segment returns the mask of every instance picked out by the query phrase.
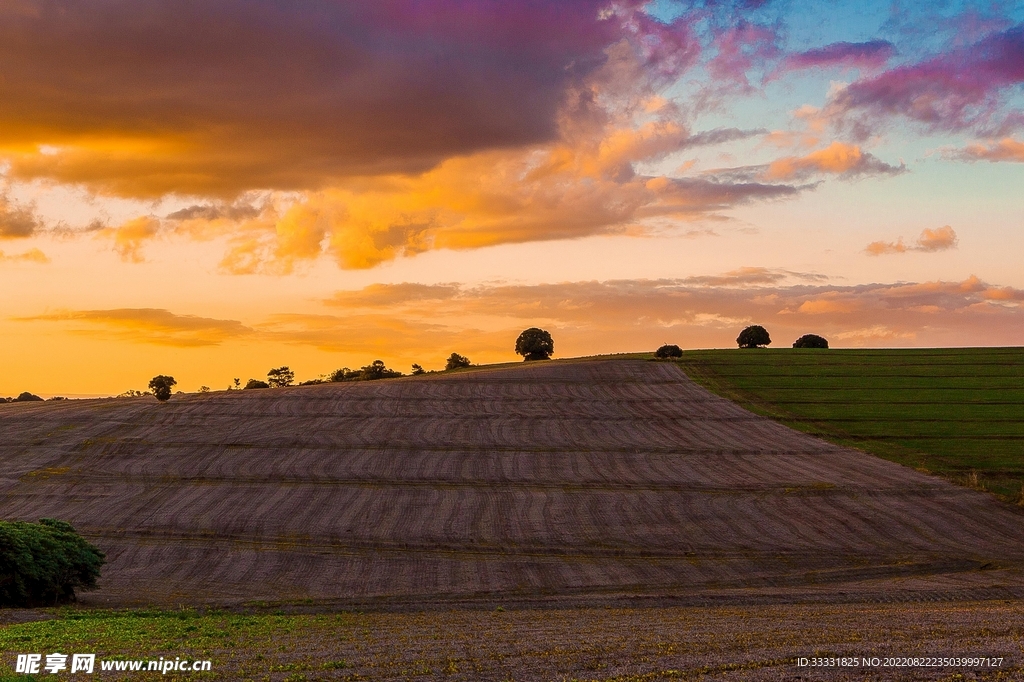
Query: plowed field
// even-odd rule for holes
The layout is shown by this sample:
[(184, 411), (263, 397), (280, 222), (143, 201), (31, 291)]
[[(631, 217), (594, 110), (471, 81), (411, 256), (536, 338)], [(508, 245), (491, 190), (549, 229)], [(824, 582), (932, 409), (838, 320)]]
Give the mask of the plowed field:
[(544, 363), (384, 381), (179, 396), (162, 405), (151, 399), (119, 399), (0, 405), (0, 518), (30, 520), (51, 516), (68, 520), (109, 555), (99, 590), (86, 598), (94, 604), (312, 601), (326, 604), (479, 600), (585, 602), (610, 599), (689, 603), (755, 603), (780, 599), (822, 601), (963, 598), (986, 599), (1024, 595), (1024, 514), (988, 496), (801, 433), (754, 415), (690, 382), (675, 364), (626, 359)]

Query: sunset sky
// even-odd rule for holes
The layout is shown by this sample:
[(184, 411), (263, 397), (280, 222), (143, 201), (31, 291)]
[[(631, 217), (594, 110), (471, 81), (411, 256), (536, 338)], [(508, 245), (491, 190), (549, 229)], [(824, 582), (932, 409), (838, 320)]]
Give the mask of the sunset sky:
[(453, 0), (140, 2), (0, 0), (0, 338), (7, 369), (0, 377), (0, 395), (107, 395), (144, 387), (154, 374), (173, 374), (185, 392), (265, 376), (268, 368), (288, 364), (301, 380), (379, 359), (406, 373), (413, 362), (435, 370), (453, 350), (478, 363), (516, 360), (514, 339), (525, 327), (542, 326), (554, 336), (556, 357), (650, 350), (665, 342), (688, 348), (731, 347), (744, 325), (763, 324), (781, 348), (808, 331), (826, 336), (833, 347), (1022, 345), (1024, 335), (1024, 2), (699, 0), (691, 2)]

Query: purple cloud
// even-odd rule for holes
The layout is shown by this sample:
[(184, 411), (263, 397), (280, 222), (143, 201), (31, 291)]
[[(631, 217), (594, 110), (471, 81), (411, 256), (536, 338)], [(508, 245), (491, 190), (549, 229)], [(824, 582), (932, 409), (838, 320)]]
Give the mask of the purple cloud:
[(711, 90), (720, 94), (733, 91), (750, 94), (755, 89), (750, 82), (750, 73), (777, 59), (781, 52), (777, 27), (760, 25), (741, 21), (737, 25), (723, 31), (717, 37), (714, 44), (718, 54), (708, 62), (707, 68), (714, 84)]
[(825, 111), (837, 121), (849, 124), (863, 137), (871, 133), (877, 118), (884, 116), (903, 116), (936, 131), (957, 131), (975, 128), (985, 128), (1005, 122), (997, 120), (1006, 90), (1024, 82), (1024, 23), (1006, 30), (990, 34), (970, 47), (961, 48), (921, 62), (893, 68), (873, 77), (858, 80), (836, 94)]
[(882, 39), (858, 43), (842, 42), (833, 43), (820, 48), (813, 49), (791, 55), (784, 60), (781, 71), (789, 71), (820, 67), (844, 66), (880, 68), (896, 54), (896, 47), (891, 43)]

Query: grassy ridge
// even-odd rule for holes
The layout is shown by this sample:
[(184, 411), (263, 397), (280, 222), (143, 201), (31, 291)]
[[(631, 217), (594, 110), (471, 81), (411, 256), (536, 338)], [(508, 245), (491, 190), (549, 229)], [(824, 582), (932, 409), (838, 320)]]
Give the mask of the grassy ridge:
[(974, 348), (968, 349), (805, 350), (791, 349), (688, 351), (679, 363), (691, 378), (715, 392), (796, 429), (870, 452), (878, 456), (988, 490), (1011, 500), (1020, 500), (1024, 476), (1024, 348)]

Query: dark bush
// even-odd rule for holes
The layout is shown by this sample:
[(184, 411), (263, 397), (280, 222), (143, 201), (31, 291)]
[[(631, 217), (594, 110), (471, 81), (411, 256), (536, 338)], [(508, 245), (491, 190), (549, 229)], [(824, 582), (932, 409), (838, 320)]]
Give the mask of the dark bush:
[(94, 589), (106, 556), (102, 552), (79, 536), (69, 523), (52, 519), (42, 519), (38, 524), (22, 522), (0, 522), (0, 606), (14, 606), (25, 607), (55, 604), (76, 599), (76, 589), (84, 591)]
[(254, 379), (249, 379), (244, 388), (245, 389), (263, 389), (270, 388), (268, 383), (260, 380)]
[(350, 380), (354, 380), (359, 376), (359, 372), (351, 370), (345, 367), (330, 373), (326, 379), (330, 382), (338, 382)]
[(411, 375), (422, 375), (426, 373), (426, 372), (422, 366), (414, 363), (411, 367)]
[(660, 359), (677, 358), (682, 357), (682, 351), (680, 347), (676, 345), (663, 345), (655, 351), (655, 357)]
[(171, 395), (171, 389), (177, 382), (172, 376), (159, 375), (151, 379), (148, 386), (156, 398), (161, 401), (165, 401), (169, 399)]
[(515, 352), (524, 357), (524, 361), (541, 360), (548, 360), (553, 353), (554, 349), (552, 337), (547, 331), (537, 328), (530, 328), (523, 331), (517, 339), (515, 346)]
[(813, 334), (806, 334), (797, 339), (793, 344), (792, 348), (808, 348), (827, 349), (829, 348), (828, 341), (823, 337)]
[(291, 386), (294, 380), (294, 372), (287, 366), (283, 366), (278, 368), (274, 368), (268, 371), (267, 376), (267, 382), (270, 387), (274, 388)]
[(128, 390), (114, 397), (121, 398), (140, 398), (149, 396), (152, 393), (149, 393), (133, 389)]
[(401, 372), (387, 368), (384, 362), (380, 360), (375, 360), (369, 365), (362, 367), (357, 378), (359, 380), (375, 380), (387, 378), (394, 378), (402, 376)]
[(43, 401), (44, 399), (40, 397), (29, 392), (22, 392), (18, 397), (13, 399), (12, 402), (20, 402), (39, 401)]
[(447, 370), (451, 370), (471, 366), (470, 360), (465, 356), (456, 353), (452, 353), (447, 360), (445, 368)]
[(771, 341), (768, 331), (763, 326), (757, 325), (751, 325), (742, 330), (737, 339), (737, 342), (740, 348), (751, 348), (764, 347), (770, 345)]
[(347, 367), (336, 370), (327, 376), (327, 381), (333, 382), (375, 380), (390, 378), (395, 378), (403, 376), (401, 372), (387, 368), (384, 362), (380, 360), (376, 360), (366, 366), (364, 366), (358, 370), (351, 370)]

